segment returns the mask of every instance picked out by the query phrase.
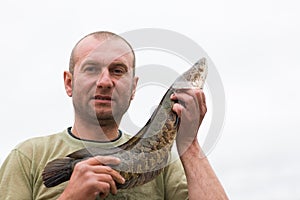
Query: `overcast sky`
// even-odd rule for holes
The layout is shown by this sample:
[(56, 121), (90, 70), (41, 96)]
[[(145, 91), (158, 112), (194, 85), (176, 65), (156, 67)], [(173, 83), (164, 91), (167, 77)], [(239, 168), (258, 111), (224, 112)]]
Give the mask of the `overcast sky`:
[[(201, 46), (213, 62), (222, 80), (226, 98), (226, 116), (221, 135), (215, 147), (208, 156), (231, 199), (255, 200), (278, 199), (292, 200), (300, 198), (300, 161), (299, 157), (300, 149), (299, 140), (300, 98), (299, 89), (300, 60), (299, 56), (300, 50), (300, 6), (297, 0), (263, 0), (241, 1), (236, 0), (198, 1), (109, 1), (101, 2), (96, 0), (88, 1), (55, 0), (47, 1), (27, 0), (29, 1), (2, 0), (0, 4), (0, 22), (1, 26), (0, 39), (0, 63), (1, 119), (0, 163), (4, 162), (5, 158), (13, 147), (22, 141), (29, 138), (54, 133), (65, 129), (73, 124), (73, 111), (71, 101), (64, 92), (62, 72), (67, 69), (70, 52), (77, 40), (86, 34), (99, 30), (106, 30), (121, 34), (130, 31), (145, 28), (154, 28), (170, 30), (183, 35)], [(133, 121), (141, 126), (154, 107), (149, 90), (155, 96), (161, 96), (165, 88), (161, 85), (153, 85), (139, 89), (133, 105), (135, 109), (129, 110)], [(138, 53), (140, 65), (154, 64), (165, 66), (179, 58), (169, 53), (143, 50)], [(207, 123), (214, 123), (213, 117), (208, 115)], [(136, 110), (146, 114), (137, 118)], [(144, 95), (149, 95), (145, 103)]]

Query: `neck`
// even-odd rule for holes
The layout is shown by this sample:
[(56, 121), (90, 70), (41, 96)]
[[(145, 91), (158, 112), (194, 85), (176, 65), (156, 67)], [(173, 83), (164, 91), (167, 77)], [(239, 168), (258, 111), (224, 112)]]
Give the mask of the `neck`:
[(119, 136), (118, 128), (118, 124), (114, 121), (115, 122), (109, 121), (102, 121), (98, 123), (90, 124), (92, 123), (87, 123), (83, 121), (74, 119), (76, 120), (72, 128), (72, 133), (77, 137), (81, 139), (97, 141), (111, 141), (115, 139)]

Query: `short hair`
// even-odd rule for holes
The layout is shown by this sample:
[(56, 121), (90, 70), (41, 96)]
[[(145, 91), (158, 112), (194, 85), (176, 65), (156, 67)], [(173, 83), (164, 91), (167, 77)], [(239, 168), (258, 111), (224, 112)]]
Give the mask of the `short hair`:
[(106, 31), (98, 31), (89, 34), (80, 39), (76, 44), (72, 50), (69, 62), (69, 71), (73, 74), (76, 61), (75, 54), (78, 44), (86, 38), (90, 36), (93, 36), (95, 39), (100, 40), (104, 38), (105, 39), (113, 38), (120, 39), (126, 43), (129, 47), (130, 48), (133, 55), (133, 74), (135, 71), (135, 61), (136, 63), (135, 55), (134, 51), (132, 47), (127, 40), (122, 37), (121, 36), (116, 34), (112, 32)]

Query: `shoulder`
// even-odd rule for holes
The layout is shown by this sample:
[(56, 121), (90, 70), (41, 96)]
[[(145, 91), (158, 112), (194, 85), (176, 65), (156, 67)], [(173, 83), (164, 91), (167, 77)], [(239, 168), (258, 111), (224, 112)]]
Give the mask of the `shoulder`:
[(19, 155), (25, 157), (33, 162), (37, 162), (41, 164), (48, 161), (58, 157), (65, 156), (77, 149), (81, 148), (81, 143), (72, 138), (67, 132), (67, 130), (63, 130), (63, 131), (51, 134), (44, 136), (36, 137), (28, 139), (21, 143), (16, 146), (12, 151)]
[(50, 145), (52, 146), (58, 142), (60, 142), (63, 136), (64, 132), (64, 131), (61, 132), (52, 134), (44, 136), (36, 137), (28, 139), (22, 142), (15, 147), (14, 150), (19, 151), (25, 154), (31, 154), (35, 151), (38, 151), (44, 148), (46, 148), (50, 146)]

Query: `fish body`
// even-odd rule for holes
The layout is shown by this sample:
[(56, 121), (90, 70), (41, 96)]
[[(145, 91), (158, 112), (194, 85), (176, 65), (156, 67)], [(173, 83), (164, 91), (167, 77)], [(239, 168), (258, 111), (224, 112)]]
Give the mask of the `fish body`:
[(129, 140), (125, 143), (116, 147), (111, 148), (89, 147), (81, 149), (70, 154), (63, 158), (59, 158), (49, 162), (46, 166), (42, 174), (45, 187), (53, 187), (61, 183), (70, 179), (73, 170), (76, 164), (77, 163), (85, 159), (99, 155), (104, 156), (108, 155), (120, 158), (121, 162), (119, 165), (110, 166), (120, 173), (125, 178), (125, 184), (120, 184), (116, 183), (118, 189), (131, 188), (135, 186), (141, 185), (150, 181), (160, 174), (164, 167), (168, 165), (171, 149), (174, 142), (175, 141), (180, 119), (172, 109), (174, 102), (169, 99), (176, 89), (189, 88), (202, 88), (207, 75), (207, 62), (204, 57), (197, 62), (188, 70), (176, 79), (175, 81), (167, 91), (161, 100), (159, 105), (143, 128)]

